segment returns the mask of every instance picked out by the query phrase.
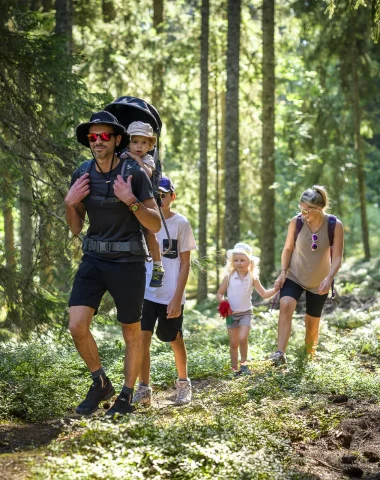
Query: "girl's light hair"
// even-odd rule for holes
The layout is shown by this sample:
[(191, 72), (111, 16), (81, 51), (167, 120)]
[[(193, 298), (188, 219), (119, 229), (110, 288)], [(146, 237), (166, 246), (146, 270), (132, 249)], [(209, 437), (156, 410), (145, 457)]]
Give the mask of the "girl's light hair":
[(316, 206), (320, 207), (324, 210), (328, 208), (329, 204), (329, 200), (327, 191), (325, 187), (319, 185), (315, 185), (310, 189), (308, 189), (303, 192), (300, 198), (300, 203), (304, 203), (311, 206)]
[[(252, 256), (250, 259), (247, 255), (248, 260), (249, 258), (248, 272), (250, 273), (252, 280), (255, 280), (259, 278), (259, 264), (260, 260), (258, 257)], [(233, 263), (234, 257), (236, 255), (241, 255), (244, 253), (237, 253), (233, 254), (229, 255), (231, 256), (227, 256), (227, 260), (225, 268), (225, 274), (229, 276), (236, 270)]]

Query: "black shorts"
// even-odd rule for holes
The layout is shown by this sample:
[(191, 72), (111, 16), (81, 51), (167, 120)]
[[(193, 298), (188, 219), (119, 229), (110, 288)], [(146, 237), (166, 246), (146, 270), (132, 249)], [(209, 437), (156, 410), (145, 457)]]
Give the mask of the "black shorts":
[(117, 318), (120, 323), (127, 324), (135, 323), (141, 321), (142, 308), (145, 289), (145, 281), (146, 271), (144, 262), (109, 262), (94, 257), (90, 257), (85, 255), (82, 260), (75, 277), (73, 286), (69, 302), (69, 306), (88, 306), (94, 308), (96, 314), (102, 298), (105, 292), (108, 291), (114, 300), (117, 311)]
[(321, 295), (317, 294), (311, 292), (306, 290), (295, 282), (287, 278), (283, 286), (280, 291), (280, 299), (286, 296), (292, 297), (298, 302), (304, 290), (306, 293), (306, 314), (317, 318), (321, 317), (322, 311), (327, 298), (328, 294)]
[(141, 325), (141, 329), (144, 331), (150, 331), (153, 333), (157, 321), (157, 327), (156, 332), (158, 339), (164, 342), (171, 342), (176, 339), (179, 331), (181, 338), (182, 336), (183, 313), (184, 305), (181, 306), (181, 316), (174, 318), (167, 318), (167, 305), (154, 302), (144, 299), (143, 310)]

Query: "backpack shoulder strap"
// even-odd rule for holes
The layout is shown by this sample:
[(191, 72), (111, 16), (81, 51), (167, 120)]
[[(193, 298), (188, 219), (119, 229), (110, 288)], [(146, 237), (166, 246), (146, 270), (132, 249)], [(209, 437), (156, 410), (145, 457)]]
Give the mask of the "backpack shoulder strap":
[(121, 169), (121, 175), (124, 180), (125, 181), (132, 174), (133, 176), (133, 174), (139, 165), (136, 161), (127, 157), (123, 162)]
[(95, 162), (94, 159), (90, 159), (92, 160), (84, 161), (78, 168), (78, 178), (84, 175), (85, 173), (89, 173), (89, 172), (91, 169), (94, 162)]
[(332, 247), (334, 242), (334, 235), (336, 223), (337, 218), (333, 215), (328, 214), (328, 235), (330, 247)]
[[(330, 257), (332, 263), (333, 251), (334, 235), (337, 218), (333, 215), (328, 214), (328, 234), (330, 249)], [(332, 297), (333, 298), (334, 298), (336, 294), (334, 283), (334, 278), (331, 285)]]
[(296, 243), (298, 236), (300, 232), (303, 227), (304, 224), (302, 219), (302, 215), (300, 213), (296, 218), (296, 227), (294, 235), (294, 243)]

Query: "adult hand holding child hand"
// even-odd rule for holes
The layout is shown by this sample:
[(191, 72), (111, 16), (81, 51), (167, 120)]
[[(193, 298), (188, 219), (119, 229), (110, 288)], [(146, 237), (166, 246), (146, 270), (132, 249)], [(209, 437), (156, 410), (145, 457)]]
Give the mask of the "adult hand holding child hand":
[(283, 269), (280, 274), (277, 278), (274, 283), (274, 287), (276, 290), (277, 291), (281, 289), (286, 280), (286, 271)]

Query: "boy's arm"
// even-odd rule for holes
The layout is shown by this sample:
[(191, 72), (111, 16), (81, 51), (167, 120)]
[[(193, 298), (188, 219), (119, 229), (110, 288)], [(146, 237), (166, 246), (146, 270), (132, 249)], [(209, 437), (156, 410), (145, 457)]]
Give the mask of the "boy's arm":
[(259, 279), (258, 278), (253, 280), (253, 284), (256, 290), (263, 299), (264, 297), (264, 299), (272, 297), (279, 289), (279, 287), (268, 289), (268, 290), (263, 287)]
[(224, 300), (224, 294), (226, 293), (228, 285), (228, 276), (225, 276), (217, 292), (217, 296), (219, 303), (223, 300)]
[(184, 252), (180, 252), (180, 260), (181, 260), (178, 280), (176, 290), (174, 295), (167, 307), (167, 318), (178, 318), (181, 314), (181, 302), (188, 278), (190, 269), (190, 251), (186, 251)]

